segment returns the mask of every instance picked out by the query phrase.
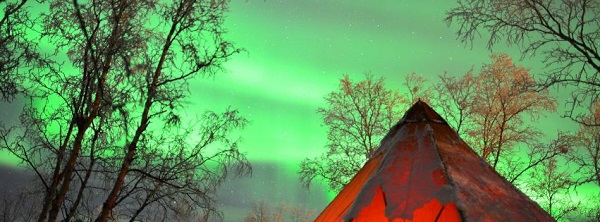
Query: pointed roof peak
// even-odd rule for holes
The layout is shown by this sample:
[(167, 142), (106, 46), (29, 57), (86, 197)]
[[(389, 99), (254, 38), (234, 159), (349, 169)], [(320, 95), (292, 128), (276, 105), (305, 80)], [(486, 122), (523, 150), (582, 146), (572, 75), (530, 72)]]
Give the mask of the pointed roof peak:
[(431, 122), (446, 123), (444, 119), (436, 112), (426, 103), (420, 99), (410, 107), (406, 112), (400, 123), (415, 122)]
[(548, 213), (493, 169), (489, 164), (467, 145), (449, 125), (426, 103), (419, 100), (408, 110), (400, 122), (393, 127), (380, 143), (380, 147), (316, 219), (317, 222), (340, 221), (511, 221), (555, 221)]

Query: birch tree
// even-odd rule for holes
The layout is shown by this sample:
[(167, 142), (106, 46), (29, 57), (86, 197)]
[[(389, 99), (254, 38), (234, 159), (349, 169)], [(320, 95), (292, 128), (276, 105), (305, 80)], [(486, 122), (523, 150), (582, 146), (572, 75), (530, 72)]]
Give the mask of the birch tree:
[[(218, 212), (214, 205), (214, 193), (227, 174), (241, 175), (250, 171), (249, 164), (237, 146), (237, 140), (230, 135), (245, 126), (247, 122), (234, 108), (220, 112), (207, 111), (200, 119), (186, 119), (179, 113), (185, 108), (182, 102), (188, 95), (188, 84), (190, 80), (214, 75), (228, 58), (241, 50), (223, 38), (223, 21), (228, 8), (228, 1), (202, 0), (157, 1), (145, 0), (84, 1), (51, 0), (32, 7), (49, 7), (38, 17), (29, 19), (27, 13), (15, 14), (7, 20), (12, 33), (39, 33), (38, 39), (54, 47), (51, 53), (41, 55), (36, 63), (16, 62), (17, 67), (9, 73), (17, 88), (8, 93), (18, 92), (29, 100), (20, 118), (21, 127), (3, 128), (0, 148), (10, 151), (36, 174), (43, 189), (38, 221), (74, 220), (78, 219), (107, 221), (111, 215), (117, 218), (135, 220), (151, 209), (166, 218), (175, 214), (173, 204), (185, 201), (196, 209), (213, 213)], [(11, 58), (27, 62), (28, 57), (16, 52)], [(26, 44), (23, 39), (8, 38), (15, 45)], [(93, 215), (93, 209), (99, 209), (98, 215)], [(18, 21), (32, 21), (34, 25)], [(28, 10), (26, 5), (18, 10)]]
[[(562, 153), (556, 146), (538, 143), (543, 133), (537, 128), (526, 124), (527, 119), (537, 119), (546, 112), (555, 110), (556, 106), (555, 99), (549, 96), (547, 91), (536, 91), (531, 88), (536, 83), (529, 71), (523, 67), (515, 64), (507, 54), (493, 54), (491, 58), (491, 63), (483, 65), (479, 74), (475, 75), (470, 71), (460, 78), (452, 77), (445, 75), (440, 76), (441, 81), (436, 87), (438, 99), (444, 114), (448, 115), (449, 122), (474, 149), (494, 168), (507, 176), (511, 175), (516, 177), (507, 179), (513, 182), (527, 170), (540, 163), (537, 158), (547, 159)], [(520, 152), (533, 158), (529, 163), (534, 166), (524, 166), (515, 154)], [(505, 168), (500, 170), (499, 166)]]
[(380, 141), (388, 131), (401, 117), (401, 108), (406, 101), (397, 91), (386, 89), (383, 78), (375, 79), (371, 76), (367, 75), (366, 79), (355, 83), (347, 76), (340, 80), (339, 89), (326, 95), (327, 107), (320, 108), (316, 111), (322, 116), (324, 125), (328, 128), (328, 140), (326, 152), (315, 158), (308, 158), (302, 161), (299, 173), (303, 183), (307, 186), (317, 177), (327, 183), (332, 190), (339, 191), (358, 171), (378, 146)]
[(572, 91), (571, 96), (566, 102), (567, 108), (565, 116), (584, 124), (593, 124), (585, 122), (585, 109), (600, 98), (600, 58), (598, 41), (600, 41), (600, 2), (593, 0), (525, 0), (521, 1), (505, 0), (459, 0), (458, 5), (447, 12), (446, 21), (450, 24), (456, 23), (458, 26), (457, 37), (464, 42), (471, 43), (478, 37), (486, 35), (489, 48), (502, 41), (509, 45), (517, 45), (522, 51), (523, 57), (541, 55), (546, 68), (537, 85), (544, 89), (553, 86), (565, 86)]

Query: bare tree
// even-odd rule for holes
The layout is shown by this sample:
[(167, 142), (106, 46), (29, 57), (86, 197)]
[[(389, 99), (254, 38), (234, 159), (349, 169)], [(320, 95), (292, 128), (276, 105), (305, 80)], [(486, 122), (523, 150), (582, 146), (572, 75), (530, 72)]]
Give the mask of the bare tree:
[(308, 222), (313, 221), (316, 217), (318, 213), (316, 209), (310, 209), (298, 204), (299, 205), (288, 204), (283, 206), (285, 210), (286, 208), (288, 215), (288, 220), (285, 221), (294, 222)]
[(413, 72), (407, 75), (406, 74), (402, 87), (408, 90), (408, 100), (411, 104), (421, 100), (429, 103), (433, 96), (433, 88), (429, 84), (429, 80), (423, 75), (415, 74), (417, 73)]
[(472, 68), (463, 76), (459, 78), (444, 73), (443, 75), (439, 76), (440, 82), (436, 85), (434, 87), (437, 97), (435, 101), (435, 105), (440, 108), (440, 111), (450, 125), (453, 126), (458, 134), (462, 134), (465, 128), (471, 127), (472, 122), (470, 118), (475, 101), (473, 98), (474, 97), (476, 81), (472, 73)]
[(38, 193), (30, 186), (22, 186), (17, 189), (6, 192), (0, 198), (0, 221), (31, 221), (35, 219), (35, 215), (32, 214), (39, 205), (36, 201), (36, 199), (31, 198), (31, 193)]
[(586, 107), (600, 98), (600, 56), (597, 43), (600, 37), (600, 2), (593, 0), (526, 0), (522, 1), (470, 0), (458, 0), (458, 6), (448, 11), (446, 19), (448, 23), (457, 22), (459, 26), (457, 34), (462, 41), (471, 43), (483, 30), (489, 35), (488, 44), (490, 48), (499, 41), (504, 40), (509, 45), (517, 45), (521, 47), (523, 56), (542, 54), (548, 71), (543, 80), (539, 84), (543, 89), (555, 85), (572, 86), (572, 98), (568, 101), (569, 111), (564, 115), (583, 124), (591, 124), (584, 122), (584, 113), (577, 113), (577, 108)]
[(25, 9), (28, 0), (20, 0), (18, 1), (0, 1), (0, 5), (4, 5), (2, 11), (2, 17), (0, 17), (0, 100), (11, 101), (17, 93), (19, 89), (15, 78), (24, 71), (23, 67), (38, 60), (39, 56), (35, 51), (35, 44), (27, 38), (27, 33), (22, 29), (17, 27), (25, 25), (31, 25), (32, 21)]
[[(576, 215), (567, 215), (568, 221), (572, 221), (593, 222), (600, 221), (600, 196), (596, 195), (591, 197), (587, 200), (587, 205), (582, 205), (578, 211), (580, 213)], [(600, 194), (600, 191), (599, 193), (596, 194)]]
[[(502, 172), (504, 177), (510, 182), (518, 186), (523, 183), (518, 183), (517, 179), (521, 178), (523, 175), (527, 175), (530, 171), (540, 169), (537, 166), (544, 164), (553, 159), (561, 158), (575, 151), (574, 148), (579, 142), (579, 138), (569, 133), (559, 131), (555, 140), (553, 139), (546, 143), (540, 142), (530, 145), (525, 150), (526, 155), (514, 155), (509, 158), (505, 158), (505, 166)], [(531, 181), (521, 181), (527, 183)]]
[[(159, 136), (151, 140), (141, 141), (138, 156), (139, 160), (131, 165), (130, 172), (116, 203), (127, 202), (134, 195), (136, 203), (127, 204), (133, 211), (121, 213), (132, 221), (141, 218), (147, 220), (157, 217), (143, 217), (142, 212), (147, 209), (156, 212), (164, 211), (162, 215), (168, 216), (173, 214), (170, 218), (185, 216), (191, 217), (198, 213), (209, 216), (216, 215), (221, 216), (219, 210), (214, 206), (216, 190), (230, 172), (237, 174), (241, 172), (248, 172), (250, 166), (244, 156), (237, 148), (237, 141), (229, 139), (229, 134), (234, 130), (246, 124), (245, 120), (234, 111), (229, 110), (223, 113), (208, 112), (202, 117), (203, 123), (195, 125), (189, 129), (165, 135), (158, 132), (152, 134)], [(189, 135), (193, 135), (197, 141), (192, 146), (184, 140), (189, 139)], [(223, 149), (212, 149), (215, 144), (225, 148)]]
[[(536, 119), (545, 112), (554, 110), (556, 105), (555, 100), (549, 96), (547, 91), (534, 91), (529, 87), (536, 83), (525, 67), (515, 65), (507, 54), (494, 54), (490, 64), (483, 65), (481, 72), (477, 75), (472, 75), (471, 70), (459, 79), (445, 75), (440, 76), (441, 81), (436, 89), (440, 106), (448, 117), (450, 123), (472, 147), (498, 171), (502, 173), (513, 182), (524, 173), (542, 161), (562, 153), (556, 146), (538, 143), (542, 134), (539, 129), (525, 123), (526, 118)], [(518, 158), (518, 153), (527, 154), (532, 158), (525, 161)]]
[(535, 83), (532, 77), (524, 67), (513, 64), (512, 60), (507, 54), (497, 54), (492, 56), (491, 64), (483, 66), (476, 85), (474, 97), (473, 117), (474, 127), (465, 130), (467, 134), (480, 143), (472, 144), (480, 149), (482, 157), (490, 162), (493, 168), (497, 166), (504, 152), (509, 151), (519, 143), (530, 144), (535, 143), (541, 134), (538, 129), (525, 124), (524, 119), (528, 116), (536, 120), (543, 112), (555, 110), (556, 101), (549, 96), (547, 91), (541, 92), (531, 91), (529, 87)]
[(536, 166), (537, 169), (530, 172), (531, 179), (528, 183), (528, 187), (533, 191), (534, 195), (538, 199), (538, 203), (557, 220), (559, 220), (565, 217), (565, 215), (578, 209), (579, 204), (570, 199), (569, 192), (573, 185), (572, 181), (570, 179), (569, 172), (560, 170), (556, 158), (551, 158)]
[(577, 180), (577, 184), (593, 183), (600, 187), (600, 126), (595, 126), (600, 123), (600, 100), (594, 103), (590, 110), (591, 114), (583, 118), (587, 123), (595, 123), (593, 124), (581, 124), (577, 136), (579, 142), (575, 148), (574, 152), (569, 153), (569, 160), (577, 166), (575, 172), (580, 174), (583, 176)]
[(313, 221), (316, 216), (317, 212), (313, 209), (309, 209), (299, 205), (285, 203), (273, 204), (269, 204), (264, 201), (260, 201), (252, 204), (251, 211), (245, 216), (245, 222), (284, 222), (282, 221), (291, 222), (306, 222)]
[(404, 101), (398, 92), (386, 89), (383, 78), (375, 80), (368, 74), (365, 80), (358, 82), (352, 82), (347, 75), (340, 80), (339, 91), (332, 92), (325, 97), (329, 107), (319, 108), (317, 112), (322, 115), (324, 124), (328, 129), (328, 136), (327, 151), (320, 156), (312, 159), (308, 158), (302, 161), (299, 173), (303, 184), (308, 187), (313, 179), (319, 178), (326, 182), (332, 190), (339, 191), (358, 171), (378, 146), (380, 141), (387, 132), (401, 117), (400, 108)]
[[(21, 115), (21, 128), (1, 129), (2, 148), (11, 151), (35, 172), (44, 188), (38, 221), (72, 220), (87, 212), (83, 217), (92, 220), (91, 209), (100, 209), (95, 221), (106, 221), (112, 213), (116, 217), (134, 219), (143, 215), (142, 211), (152, 208), (166, 217), (177, 214), (171, 203), (183, 200), (201, 211), (216, 212), (213, 194), (225, 177), (231, 173), (238, 175), (249, 172), (249, 165), (243, 154), (237, 149), (237, 141), (229, 136), (233, 131), (243, 128), (247, 121), (234, 110), (229, 109), (222, 113), (208, 112), (197, 122), (183, 119), (178, 113), (183, 107), (182, 100), (186, 98), (188, 81), (196, 77), (214, 75), (228, 58), (239, 50), (223, 38), (223, 18), (228, 9), (228, 1), (202, 0), (181, 0), (168, 2), (143, 0), (85, 1), (52, 0), (47, 2), (50, 8), (39, 17), (31, 20), (39, 23), (18, 23), (29, 19), (25, 12), (23, 20), (11, 21), (20, 17), (9, 17), (11, 33), (29, 32), (33, 27), (42, 27), (39, 38), (55, 45), (54, 54), (45, 55), (44, 59), (26, 68), (27, 63), (11, 63), (19, 66), (12, 70), (28, 69), (27, 73), (14, 71), (10, 73), (18, 89), (30, 101)], [(21, 39), (9, 38), (16, 45), (27, 43)], [(19, 50), (10, 58), (22, 58)]]
[(269, 206), (263, 201), (258, 201), (260, 202), (254, 203), (252, 205), (251, 212), (248, 213), (245, 218), (245, 222), (266, 222), (270, 221), (270, 215), (269, 215), (271, 210)]

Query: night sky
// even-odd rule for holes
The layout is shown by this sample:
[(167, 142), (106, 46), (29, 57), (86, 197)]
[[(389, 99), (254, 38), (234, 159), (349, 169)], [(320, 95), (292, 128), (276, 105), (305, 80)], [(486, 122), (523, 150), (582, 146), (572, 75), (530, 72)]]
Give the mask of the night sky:
[[(230, 105), (237, 108), (251, 120), (250, 126), (244, 131), (242, 148), (248, 152), (248, 156), (253, 163), (274, 164), (280, 177), (266, 182), (259, 176), (246, 181), (258, 184), (266, 183), (266, 187), (246, 192), (257, 198), (296, 202), (296, 196), (270, 192), (273, 188), (282, 186), (294, 193), (301, 188), (296, 171), (301, 160), (307, 157), (314, 157), (323, 152), (326, 141), (326, 129), (315, 109), (325, 106), (324, 95), (337, 89), (342, 74), (348, 74), (352, 79), (361, 80), (365, 72), (370, 72), (376, 77), (385, 76), (389, 88), (402, 91), (401, 82), (407, 74), (414, 72), (434, 79), (445, 71), (453, 75), (462, 75), (472, 67), (478, 70), (482, 64), (490, 62), (489, 55), (493, 52), (507, 52), (517, 61), (520, 57), (519, 48), (498, 44), (491, 52), (486, 47), (485, 34), (472, 47), (456, 40), (456, 26), (448, 27), (444, 20), (445, 12), (455, 5), (453, 1), (411, 1), (385, 0), (375, 4), (359, 0), (297, 1), (270, 1), (233, 1), (227, 23), (230, 39), (247, 50), (227, 63), (225, 72), (210, 81), (203, 80), (192, 86), (190, 113), (208, 107), (219, 109)], [(549, 135), (555, 135), (557, 129), (573, 128), (573, 124), (556, 114), (542, 120), (539, 124), (548, 130)], [(528, 59), (516, 63), (532, 69), (533, 73), (542, 72), (540, 60)], [(319, 197), (310, 206), (321, 210), (328, 200), (318, 204)], [(320, 197), (322, 190), (318, 187), (310, 190), (310, 195)], [(265, 169), (254, 168), (259, 172)]]
[[(318, 184), (307, 191), (301, 187), (296, 173), (301, 160), (308, 157), (315, 157), (324, 151), (326, 140), (326, 129), (315, 109), (325, 106), (324, 95), (337, 89), (342, 74), (348, 74), (351, 79), (362, 80), (364, 72), (370, 72), (376, 77), (385, 76), (389, 88), (402, 91), (401, 82), (407, 74), (414, 72), (434, 79), (445, 71), (452, 75), (460, 76), (473, 67), (477, 70), (482, 64), (490, 62), (485, 33), (472, 45), (466, 45), (455, 38), (456, 26), (448, 27), (444, 20), (445, 12), (454, 6), (454, 1), (432, 1), (383, 0), (376, 3), (357, 0), (266, 0), (232, 1), (230, 13), (225, 22), (229, 30), (226, 37), (247, 51), (232, 57), (225, 65), (223, 72), (213, 77), (193, 82), (190, 87), (191, 93), (184, 114), (192, 116), (201, 115), (205, 109), (221, 111), (230, 106), (237, 109), (252, 122), (242, 133), (243, 140), (240, 146), (255, 167), (254, 177), (233, 180), (224, 185), (221, 194), (226, 221), (237, 221), (242, 218), (252, 202), (263, 200), (292, 203), (304, 203), (310, 208), (322, 209), (332, 197)], [(555, 113), (540, 120), (539, 125), (546, 129), (549, 135), (556, 135), (556, 129), (575, 129), (574, 124)], [(515, 62), (531, 69), (536, 75), (542, 72), (540, 58), (527, 59)], [(516, 60), (520, 58), (519, 49), (500, 43), (491, 51), (496, 52), (506, 52)], [(7, 108), (2, 117), (4, 122), (17, 114), (17, 108), (3, 104)], [(15, 165), (15, 160), (2, 154), (0, 164)]]
[[(245, 48), (246, 52), (235, 56), (225, 64), (225, 72), (208, 80), (198, 81), (191, 86), (192, 93), (189, 112), (195, 112), (204, 108), (219, 109), (230, 106), (237, 108), (253, 122), (244, 132), (244, 147), (248, 148), (250, 159), (257, 161), (275, 161), (291, 166), (297, 165), (302, 158), (319, 154), (323, 149), (327, 133), (315, 109), (325, 105), (324, 95), (337, 89), (342, 74), (348, 74), (352, 79), (361, 80), (365, 72), (370, 72), (376, 77), (385, 76), (389, 88), (402, 91), (401, 82), (407, 74), (414, 72), (434, 79), (445, 71), (453, 75), (462, 75), (474, 66), (476, 71), (484, 63), (489, 63), (490, 51), (486, 49), (484, 40), (476, 41), (472, 48), (455, 39), (456, 27), (448, 27), (443, 20), (446, 12), (453, 4), (440, 4), (436, 1), (385, 1), (375, 5), (358, 1), (233, 1), (227, 22), (229, 38), (239, 46)], [(518, 48), (510, 48), (500, 44), (492, 52), (507, 52), (517, 60), (520, 56)], [(540, 71), (541, 63), (535, 60), (517, 61), (517, 64), (532, 68), (532, 72)], [(557, 119), (561, 124), (569, 121)]]

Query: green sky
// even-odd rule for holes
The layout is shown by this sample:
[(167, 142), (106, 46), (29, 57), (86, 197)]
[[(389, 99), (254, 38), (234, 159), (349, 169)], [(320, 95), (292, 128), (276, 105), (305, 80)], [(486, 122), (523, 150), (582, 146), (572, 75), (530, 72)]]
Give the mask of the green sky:
[[(327, 134), (315, 109), (325, 105), (323, 97), (328, 93), (337, 89), (342, 74), (347, 74), (354, 79), (362, 79), (365, 72), (385, 77), (390, 88), (401, 90), (401, 81), (405, 75), (414, 72), (432, 78), (446, 71), (454, 75), (462, 75), (473, 66), (477, 68), (490, 61), (489, 56), (491, 52), (485, 48), (485, 41), (479, 40), (472, 48), (455, 39), (455, 27), (448, 27), (444, 21), (445, 11), (451, 8), (453, 4), (441, 4), (436, 1), (383, 1), (376, 5), (362, 1), (233, 1), (227, 23), (229, 38), (239, 46), (245, 48), (247, 52), (234, 56), (225, 66), (225, 71), (213, 78), (194, 82), (192, 86), (191, 107), (187, 112), (195, 112), (204, 108), (219, 109), (230, 105), (238, 109), (251, 120), (251, 124), (244, 132), (244, 145), (250, 158), (257, 161), (273, 161), (292, 166), (298, 164), (301, 159), (321, 153)], [(532, 60), (516, 61), (521, 65), (531, 68), (533, 73), (541, 71), (539, 61)], [(496, 47), (493, 52), (507, 52), (517, 60), (520, 55), (517, 48)], [(552, 118), (552, 125), (570, 123), (562, 119)]]
[[(273, 163), (285, 170), (273, 185), (301, 189), (296, 172), (301, 159), (316, 156), (323, 152), (326, 141), (326, 129), (322, 127), (320, 117), (316, 112), (317, 108), (325, 105), (323, 97), (328, 93), (337, 89), (342, 74), (347, 74), (354, 79), (362, 79), (364, 72), (385, 77), (390, 88), (401, 90), (401, 82), (406, 74), (413, 72), (433, 78), (446, 71), (454, 75), (462, 75), (473, 66), (477, 69), (484, 63), (489, 63), (491, 53), (483, 39), (477, 40), (472, 47), (457, 40), (455, 35), (456, 27), (450, 27), (444, 22), (445, 12), (455, 5), (452, 1), (424, 1), (386, 0), (375, 3), (356, 0), (256, 1), (232, 1), (231, 11), (227, 19), (228, 37), (239, 46), (246, 49), (246, 53), (234, 56), (225, 66), (225, 72), (210, 80), (203, 80), (193, 83), (190, 112), (206, 108), (219, 109), (230, 105), (238, 109), (252, 121), (243, 134), (244, 142), (241, 147), (247, 152), (250, 160), (256, 163)], [(571, 123), (557, 114), (543, 119), (539, 124), (554, 136), (557, 128), (574, 127)], [(268, 188), (251, 191), (259, 199), (267, 199), (275, 197), (279, 200), (293, 202), (297, 200), (268, 192)], [(516, 63), (532, 69), (533, 74), (542, 72), (540, 60), (528, 59)], [(506, 52), (516, 59), (520, 57), (519, 50), (499, 43), (492, 52)], [(323, 189), (312, 189), (309, 194), (319, 197)], [(326, 203), (315, 203), (314, 207), (321, 207)], [(239, 218), (231, 210), (230, 218)], [(260, 178), (255, 178), (254, 183), (259, 183)]]
[[(269, 185), (288, 188), (293, 193), (303, 193), (296, 172), (301, 159), (315, 156), (323, 152), (327, 134), (315, 109), (325, 105), (323, 97), (328, 93), (337, 89), (342, 74), (347, 74), (353, 79), (362, 79), (363, 73), (370, 72), (377, 77), (386, 77), (389, 88), (401, 90), (401, 81), (405, 75), (414, 72), (433, 78), (447, 70), (451, 75), (462, 75), (473, 66), (477, 68), (490, 61), (489, 57), (491, 53), (485, 46), (485, 41), (480, 39), (471, 47), (455, 39), (456, 26), (448, 27), (444, 20), (445, 12), (455, 5), (454, 1), (433, 1), (382, 0), (375, 2), (357, 0), (233, 0), (226, 22), (228, 38), (247, 51), (233, 57), (225, 65), (224, 71), (213, 78), (195, 81), (190, 86), (191, 94), (185, 111), (187, 115), (199, 115), (206, 109), (223, 110), (228, 106), (239, 109), (252, 123), (242, 132), (243, 142), (240, 147), (246, 152), (250, 161), (258, 165), (267, 164), (277, 169), (277, 174), (266, 183), (259, 179), (243, 179), (244, 183), (256, 188), (236, 192), (248, 196), (249, 200), (272, 199), (290, 202), (301, 202), (306, 200), (286, 193), (285, 189), (270, 193)], [(560, 128), (572, 129), (573, 125), (557, 114), (543, 119), (539, 124), (553, 133)], [(326, 204), (322, 189), (318, 187), (309, 192), (313, 206), (321, 208)], [(227, 205), (225, 214), (228, 221), (243, 217), (244, 211), (240, 205)], [(538, 74), (542, 72), (540, 59), (527, 59), (516, 63), (532, 69), (533, 73)], [(507, 52), (516, 59), (520, 58), (519, 50), (499, 43), (493, 52)], [(0, 163), (12, 162), (6, 158), (0, 158)], [(268, 171), (272, 169), (258, 167), (258, 171)], [(236, 188), (227, 185), (226, 189)], [(234, 193), (232, 189), (224, 192)]]

